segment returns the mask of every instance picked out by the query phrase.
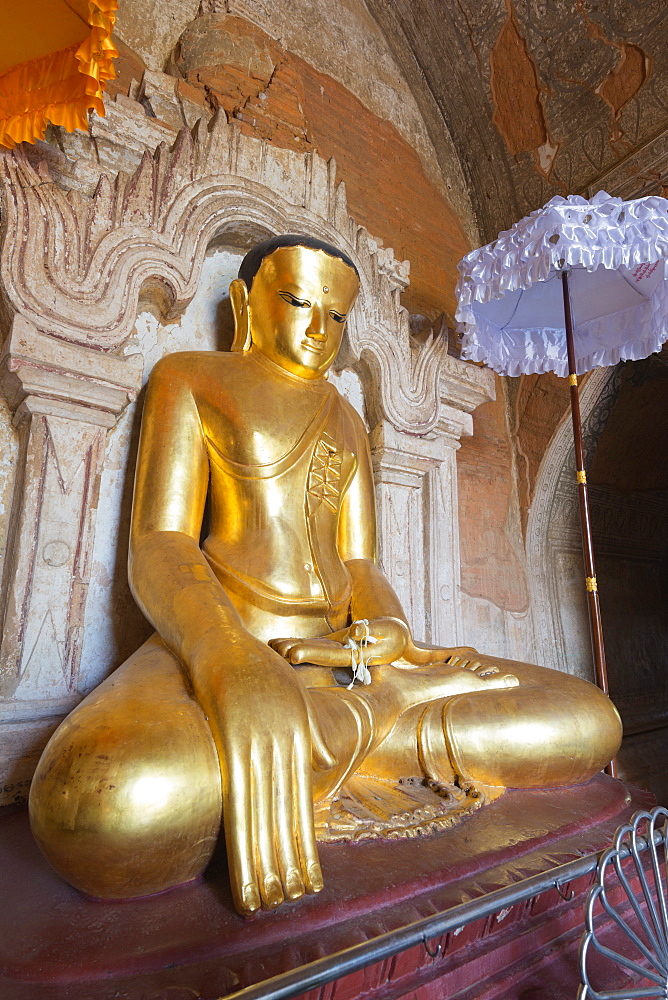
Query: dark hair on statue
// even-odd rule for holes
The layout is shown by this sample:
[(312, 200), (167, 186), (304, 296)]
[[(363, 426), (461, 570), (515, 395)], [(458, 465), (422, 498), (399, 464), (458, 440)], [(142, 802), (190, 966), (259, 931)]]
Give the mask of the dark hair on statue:
[(349, 256), (332, 245), (309, 236), (298, 234), (289, 234), (270, 238), (256, 245), (244, 257), (239, 268), (238, 277), (243, 280), (250, 292), (253, 281), (264, 259), (278, 249), (288, 247), (302, 246), (311, 249), (320, 250), (332, 257), (338, 258), (354, 270), (359, 279), (359, 271)]

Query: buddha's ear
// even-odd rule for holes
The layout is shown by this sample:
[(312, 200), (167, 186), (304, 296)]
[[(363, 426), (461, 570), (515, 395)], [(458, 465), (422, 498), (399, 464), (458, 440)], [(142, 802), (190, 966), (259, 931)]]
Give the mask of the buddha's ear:
[(231, 350), (235, 352), (245, 352), (249, 350), (251, 345), (251, 337), (247, 287), (243, 279), (237, 278), (231, 282), (229, 290), (234, 319), (235, 332)]

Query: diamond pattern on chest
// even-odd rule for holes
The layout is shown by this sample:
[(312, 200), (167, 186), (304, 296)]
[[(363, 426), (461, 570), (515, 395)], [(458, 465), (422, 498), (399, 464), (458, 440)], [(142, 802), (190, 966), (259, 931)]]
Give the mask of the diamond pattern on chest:
[(312, 516), (323, 503), (335, 513), (338, 513), (338, 503), (341, 492), (341, 478), (343, 455), (343, 451), (340, 445), (327, 433), (323, 432), (314, 450), (309, 471), (306, 498), (308, 515)]

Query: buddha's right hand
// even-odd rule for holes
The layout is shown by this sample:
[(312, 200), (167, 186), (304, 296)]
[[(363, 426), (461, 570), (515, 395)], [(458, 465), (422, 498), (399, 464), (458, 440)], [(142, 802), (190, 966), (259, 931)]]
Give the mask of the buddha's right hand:
[(231, 887), (237, 910), (248, 915), (260, 908), (274, 908), (287, 899), (297, 899), (307, 892), (318, 892), (323, 886), (314, 833), (312, 783), (312, 767), (327, 771), (336, 763), (325, 743), (308, 694), (293, 669), (278, 654), (249, 635), (201, 651), (192, 660), (190, 672), (197, 697), (209, 721), (218, 748), (221, 770), (224, 822)]

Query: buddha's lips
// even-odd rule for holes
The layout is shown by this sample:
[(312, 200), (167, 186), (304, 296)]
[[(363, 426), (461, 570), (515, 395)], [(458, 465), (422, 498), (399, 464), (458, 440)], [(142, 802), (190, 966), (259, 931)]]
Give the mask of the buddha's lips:
[(325, 353), (325, 345), (320, 346), (312, 341), (306, 339), (302, 341), (302, 346), (316, 353)]

